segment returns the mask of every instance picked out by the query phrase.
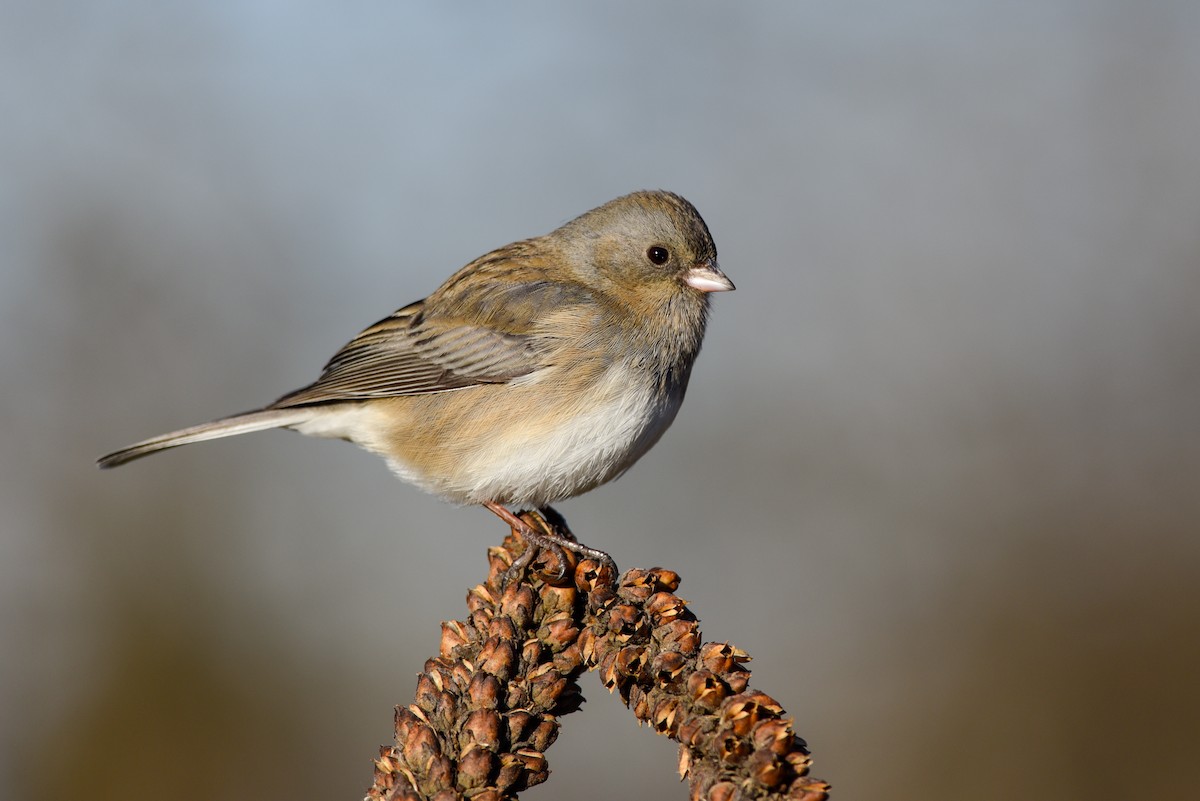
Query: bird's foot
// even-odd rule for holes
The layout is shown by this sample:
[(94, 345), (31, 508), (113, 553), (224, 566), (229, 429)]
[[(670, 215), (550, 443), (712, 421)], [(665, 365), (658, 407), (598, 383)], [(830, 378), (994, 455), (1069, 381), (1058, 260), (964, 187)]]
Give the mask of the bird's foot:
[(552, 507), (544, 507), (534, 512), (525, 512), (515, 515), (499, 504), (486, 504), (489, 509), (509, 523), (514, 533), (525, 541), (526, 549), (513, 562), (505, 574), (505, 583), (519, 580), (524, 571), (536, 560), (543, 556), (548, 555), (543, 573), (553, 584), (561, 581), (574, 566), (575, 559), (567, 556), (567, 552), (583, 558), (591, 559), (611, 568), (613, 577), (618, 573), (615, 561), (605, 552), (579, 543), (569, 529), (564, 519)]

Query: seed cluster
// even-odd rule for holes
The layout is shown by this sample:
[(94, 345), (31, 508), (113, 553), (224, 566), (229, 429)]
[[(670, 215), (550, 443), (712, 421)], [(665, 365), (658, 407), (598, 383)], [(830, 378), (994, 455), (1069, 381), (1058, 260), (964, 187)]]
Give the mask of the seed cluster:
[(714, 801), (741, 799), (789, 799), (795, 801), (818, 801), (827, 797), (828, 784), (807, 776), (810, 760), (804, 742), (795, 733), (781, 706), (772, 697), (748, 687), (750, 673), (743, 665), (750, 657), (743, 651), (724, 643), (702, 643), (697, 619), (675, 593), (681, 578), (671, 570), (657, 569), (627, 571), (616, 586), (597, 585), (588, 588), (589, 621), (581, 637), (585, 659), (597, 668), (606, 688), (617, 691), (639, 720), (681, 744), (679, 772), (691, 782), (691, 799)]
[[(510, 536), (502, 547), (489, 550), (489, 579), (469, 592), (467, 620), (443, 623), (440, 655), (425, 662), (412, 705), (396, 708), (396, 745), (382, 748), (368, 801), (476, 799), (486, 801), (515, 798), (521, 790), (545, 781), (549, 772), (544, 752), (558, 736), (559, 716), (577, 710), (582, 700), (577, 681), (582, 671), (596, 669), (608, 690), (617, 692), (639, 721), (681, 743), (679, 770), (689, 781), (694, 800), (777, 799), (816, 801), (827, 798), (828, 784), (808, 777), (809, 755), (778, 702), (749, 686), (748, 654), (727, 644), (702, 642), (697, 619), (674, 593), (681, 581), (677, 573), (659, 568), (627, 571), (618, 582), (610, 567), (589, 559), (566, 565), (566, 582), (540, 580), (504, 583), (505, 572), (525, 546), (518, 537)], [(544, 524), (530, 515), (526, 522)]]

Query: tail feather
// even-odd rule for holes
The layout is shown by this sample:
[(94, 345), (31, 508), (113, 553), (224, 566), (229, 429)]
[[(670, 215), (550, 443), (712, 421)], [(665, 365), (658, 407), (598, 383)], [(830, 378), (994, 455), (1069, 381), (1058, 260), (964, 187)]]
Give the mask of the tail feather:
[(295, 425), (311, 418), (311, 411), (303, 408), (290, 409), (268, 409), (241, 414), (163, 434), (134, 444), (99, 458), (98, 466), (103, 469), (115, 467), (159, 451), (192, 443), (258, 431)]

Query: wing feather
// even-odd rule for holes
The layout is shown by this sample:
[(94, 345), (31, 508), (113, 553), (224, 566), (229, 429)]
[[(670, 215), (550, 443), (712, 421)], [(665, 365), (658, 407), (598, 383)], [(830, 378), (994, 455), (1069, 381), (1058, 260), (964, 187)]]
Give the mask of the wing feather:
[[(494, 283), (473, 294), (453, 279), (430, 299), (411, 304), (364, 330), (330, 359), (317, 382), (279, 398), (270, 408), (284, 408), (340, 401), (364, 400), (448, 391), (477, 385), (507, 382), (545, 366), (545, 355), (539, 348), (535, 330), (540, 317), (560, 307), (585, 300), (584, 290), (572, 291), (546, 279), (517, 282), (504, 291), (496, 291)], [(437, 303), (439, 293), (450, 295), (449, 302)]]

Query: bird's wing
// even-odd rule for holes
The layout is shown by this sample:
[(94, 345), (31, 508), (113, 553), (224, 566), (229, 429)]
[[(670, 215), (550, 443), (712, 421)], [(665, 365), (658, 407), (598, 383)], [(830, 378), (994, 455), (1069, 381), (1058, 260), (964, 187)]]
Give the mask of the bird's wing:
[(503, 287), (485, 284), (476, 291), (459, 289), (451, 299), (432, 297), (409, 305), (366, 329), (333, 356), (316, 382), (280, 398), (270, 408), (283, 408), (338, 401), (352, 401), (440, 392), (484, 384), (505, 383), (545, 366), (545, 358), (533, 333), (540, 318), (579, 299), (582, 291), (566, 290), (551, 281), (517, 281)]

